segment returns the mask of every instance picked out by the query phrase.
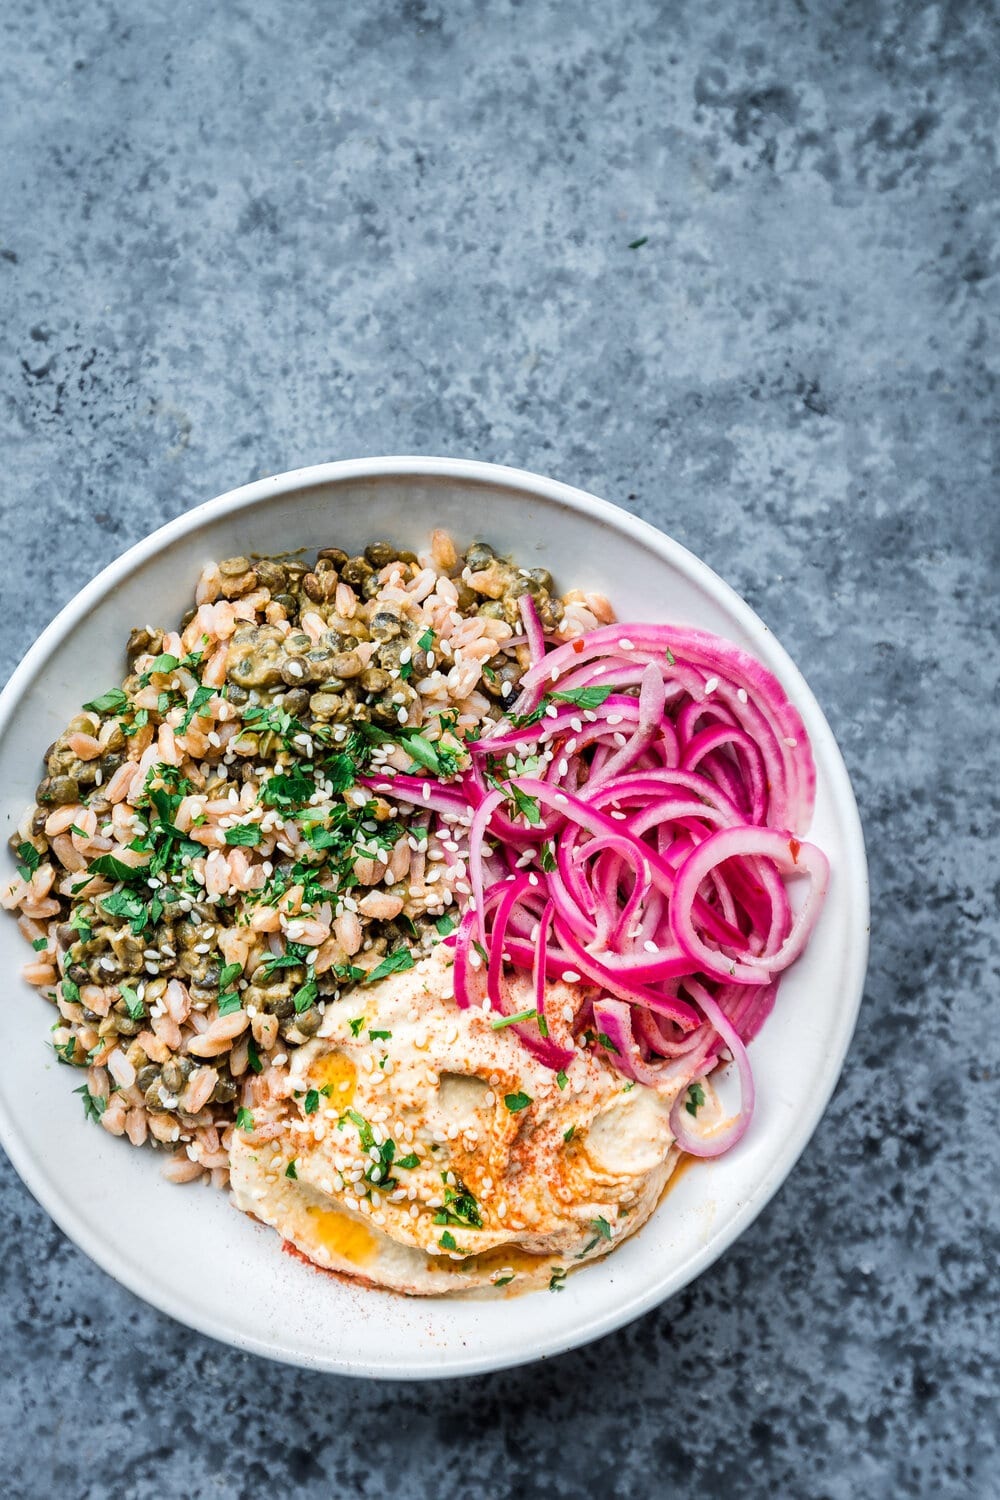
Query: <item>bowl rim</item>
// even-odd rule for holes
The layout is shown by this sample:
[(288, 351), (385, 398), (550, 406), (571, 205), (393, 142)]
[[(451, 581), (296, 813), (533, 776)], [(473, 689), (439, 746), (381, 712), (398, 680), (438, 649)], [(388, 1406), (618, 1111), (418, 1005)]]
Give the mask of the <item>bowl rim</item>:
[(727, 610), (752, 638), (763, 631), (784, 688), (807, 706), (827, 737), (828, 781), (849, 862), (846, 900), (858, 939), (850, 955), (833, 1041), (808, 1109), (798, 1116), (782, 1152), (731, 1218), (686, 1265), (676, 1286), (653, 1285), (636, 1297), (623, 1296), (620, 1307), (590, 1319), (585, 1315), (566, 1333), (503, 1358), (468, 1352), (444, 1366), (429, 1353), (422, 1362), (388, 1363), (376, 1368), (335, 1360), (323, 1364), (264, 1338), (236, 1333), (222, 1318), (199, 1313), (160, 1285), (148, 1285), (117, 1252), (114, 1243), (89, 1230), (70, 1202), (34, 1175), (26, 1150), (22, 1151), (19, 1128), (0, 1092), (0, 1143), (28, 1191), (79, 1249), (129, 1291), (180, 1323), (232, 1347), (296, 1366), (382, 1379), (443, 1379), (493, 1371), (564, 1353), (624, 1326), (683, 1289), (715, 1262), (757, 1218), (789, 1176), (813, 1136), (836, 1086), (857, 1023), (868, 965), (870, 924), (869, 880), (862, 825), (848, 771), (834, 733), (799, 668), (767, 626), (738, 592), (695, 554), (657, 527), (615, 504), (569, 484), (514, 467), (477, 460), (430, 456), (394, 455), (338, 460), (286, 471), (234, 488), (195, 506), (147, 535), (116, 557), (66, 603), (27, 650), (0, 693), (0, 746), (22, 698), (64, 639), (114, 587), (167, 546), (205, 525), (293, 492), (361, 480), (413, 478), (447, 479), (517, 491), (553, 503), (567, 511), (599, 520), (632, 538), (695, 582)]

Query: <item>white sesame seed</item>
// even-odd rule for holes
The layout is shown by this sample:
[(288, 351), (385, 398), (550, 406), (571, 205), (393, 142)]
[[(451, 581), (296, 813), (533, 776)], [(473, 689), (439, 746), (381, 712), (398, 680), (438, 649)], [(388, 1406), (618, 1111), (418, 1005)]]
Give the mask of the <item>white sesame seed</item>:
[(719, 687), (719, 678), (716, 676), (711, 676), (706, 682), (704, 686), (704, 692), (706, 696), (714, 692)]
[(561, 977), (563, 981), (570, 983), (575, 982), (580, 982), (581, 975), (574, 970), (568, 969), (563, 971)]
[(652, 954), (655, 954), (659, 952), (658, 945), (653, 941), (647, 939), (644, 943), (644, 950)]
[(748, 694), (742, 687), (737, 690), (737, 696), (740, 702), (744, 704), (748, 702)]
[(786, 745), (792, 748), (797, 747), (798, 741), (796, 737), (787, 737), (786, 735), (785, 740)]
[(621, 638), (618, 643), (619, 648), (626, 651), (630, 651), (635, 649), (634, 644), (629, 638)]

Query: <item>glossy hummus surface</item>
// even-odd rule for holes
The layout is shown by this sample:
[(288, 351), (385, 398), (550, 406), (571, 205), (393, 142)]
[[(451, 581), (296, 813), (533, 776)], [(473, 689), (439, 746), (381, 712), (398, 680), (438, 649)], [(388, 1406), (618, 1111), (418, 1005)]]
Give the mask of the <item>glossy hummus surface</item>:
[[(558, 1285), (568, 1271), (606, 1253), (639, 1227), (653, 1210), (678, 1156), (668, 1123), (672, 1097), (626, 1081), (592, 1050), (574, 1047), (573, 1060), (560, 1075), (535, 1059), (510, 1029), (493, 1029), (490, 1013), (455, 1007), (449, 952), (440, 946), (413, 968), (329, 1004), (319, 1036), (297, 1051), (268, 1110), (255, 1112), (254, 1131), (237, 1134), (232, 1151), (232, 1188), (238, 1206), (269, 1225), (317, 1265), (409, 1294), (431, 1295), (475, 1290)], [(571, 1043), (570, 1022), (584, 996), (579, 987), (556, 982), (546, 994), (554, 1040)]]

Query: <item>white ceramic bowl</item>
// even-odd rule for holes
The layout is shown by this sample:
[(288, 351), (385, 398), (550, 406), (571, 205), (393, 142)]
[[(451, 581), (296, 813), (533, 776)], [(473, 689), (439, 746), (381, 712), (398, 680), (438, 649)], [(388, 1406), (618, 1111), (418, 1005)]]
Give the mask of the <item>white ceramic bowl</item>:
[(82, 701), (121, 681), (123, 642), (133, 623), (174, 622), (188, 605), (198, 569), (211, 558), (336, 544), (352, 551), (383, 535), (416, 547), (439, 525), (465, 542), (482, 537), (527, 565), (544, 564), (566, 585), (607, 592), (622, 619), (679, 620), (744, 644), (778, 675), (804, 718), (818, 765), (818, 794), (812, 836), (828, 853), (833, 871), (828, 902), (806, 954), (784, 979), (776, 1009), (751, 1049), (759, 1100), (748, 1136), (726, 1156), (683, 1173), (647, 1226), (612, 1255), (570, 1277), (564, 1291), (493, 1301), (405, 1299), (344, 1284), (281, 1254), (277, 1237), (232, 1209), (224, 1194), (166, 1183), (153, 1158), (85, 1123), (73, 1073), (57, 1064), (47, 1042), (52, 1009), (16, 977), (28, 953), (13, 921), (0, 919), (0, 972), (9, 977), (4, 1009), (0, 1117), (3, 1145), (29, 1189), (82, 1250), (133, 1292), (188, 1325), (244, 1349), (305, 1366), (371, 1377), (442, 1377), (500, 1368), (565, 1350), (616, 1328), (672, 1295), (709, 1266), (753, 1220), (781, 1184), (814, 1131), (838, 1078), (859, 1006), (867, 958), (867, 870), (860, 822), (845, 766), (826, 720), (793, 662), (750, 608), (702, 562), (651, 526), (602, 500), (547, 478), (473, 461), (405, 457), (348, 461), (292, 472), (243, 487), (196, 508), (133, 547), (78, 594), (36, 641), (0, 697), (0, 805), (5, 839), (34, 795), (42, 752)]

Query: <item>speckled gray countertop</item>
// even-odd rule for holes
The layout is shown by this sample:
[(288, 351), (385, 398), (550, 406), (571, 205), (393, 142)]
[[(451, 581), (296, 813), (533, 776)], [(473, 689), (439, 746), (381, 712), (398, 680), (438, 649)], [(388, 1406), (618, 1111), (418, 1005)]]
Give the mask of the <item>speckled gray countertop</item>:
[(443, 1386), (361, 1386), (244, 1357), (173, 1324), (120, 1289), (69, 1245), (3, 1163), (0, 1329), (0, 1490), (11, 1497), (415, 1497), (652, 1496), (997, 1497), (998, 1264), (996, 767), (997, 575), (998, 8), (992, 3), (502, 3), (190, 3), (29, 0), (0, 15), (0, 280), (4, 573), (0, 665), (5, 675), (54, 611), (125, 545), (200, 500), (257, 476), (333, 457), (399, 452), (472, 455), (551, 473), (636, 509), (702, 555), (756, 606), (804, 668), (843, 745), (866, 823), (873, 879), (873, 955), (861, 1023), (835, 1100), (799, 1166), (756, 1225), (695, 1286), (621, 1333), (543, 1365)]

